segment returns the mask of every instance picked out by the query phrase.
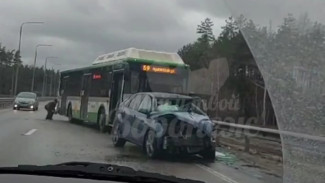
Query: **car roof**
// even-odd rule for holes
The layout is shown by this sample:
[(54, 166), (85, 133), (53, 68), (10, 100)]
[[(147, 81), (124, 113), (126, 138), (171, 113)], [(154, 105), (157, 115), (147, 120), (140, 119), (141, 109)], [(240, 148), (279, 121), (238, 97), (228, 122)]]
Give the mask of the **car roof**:
[(32, 94), (36, 95), (36, 93), (32, 92), (22, 92), (18, 93), (18, 95), (21, 94)]
[(156, 98), (167, 98), (180, 99), (178, 98), (183, 99), (191, 99), (194, 97), (178, 94), (173, 93), (157, 92), (141, 92), (136, 94), (142, 94), (149, 95)]

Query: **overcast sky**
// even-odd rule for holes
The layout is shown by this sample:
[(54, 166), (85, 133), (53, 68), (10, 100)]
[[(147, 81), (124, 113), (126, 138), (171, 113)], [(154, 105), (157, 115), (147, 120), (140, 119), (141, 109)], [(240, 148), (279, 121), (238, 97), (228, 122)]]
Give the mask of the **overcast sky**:
[(45, 44), (52, 44), (54, 47), (43, 47), (39, 48), (38, 65), (44, 64), (44, 58), (47, 56), (54, 56), (61, 57), (56, 61), (52, 61), (52, 65), (56, 62), (62, 62), (58, 68), (66, 68), (79, 67), (83, 65), (89, 65), (98, 55), (130, 47), (175, 52), (185, 44), (192, 42), (197, 38), (196, 32), (196, 28), (199, 23), (207, 17), (211, 18), (215, 24), (214, 31), (217, 36), (225, 20), (229, 15), (222, 0), (217, 1), (213, 0), (167, 0), (165, 1), (147, 0), (49, 0), (0, 0), (0, 42), (4, 45), (11, 49), (17, 49), (18, 45), (19, 26), (22, 22), (29, 21), (45, 21), (44, 25), (24, 25), (23, 36), (21, 51), (23, 62), (26, 64), (31, 64), (33, 60), (35, 47), (38, 43)]
[(260, 24), (268, 25), (271, 19), (274, 27), (289, 13), (297, 14), (307, 12), (311, 18), (324, 22), (324, 0), (226, 0), (226, 4), (221, 0), (0, 0), (0, 43), (11, 49), (17, 49), (18, 43), (19, 28), (22, 22), (29, 21), (45, 21), (44, 25), (25, 25), (24, 27), (21, 51), (22, 59), (25, 64), (32, 64), (35, 45), (40, 44), (53, 44), (53, 47), (45, 47), (39, 48), (38, 65), (44, 64), (44, 59), (47, 55), (60, 57), (57, 62), (61, 62), (62, 66), (56, 66), (57, 68), (64, 69), (89, 65), (93, 62), (98, 55), (130, 47), (175, 52), (184, 45), (197, 39), (196, 28), (199, 23), (207, 17), (211, 18), (215, 25), (214, 32), (216, 36), (220, 33), (221, 28), (225, 23), (225, 19), (231, 15), (229, 11), (237, 15), (242, 14)]

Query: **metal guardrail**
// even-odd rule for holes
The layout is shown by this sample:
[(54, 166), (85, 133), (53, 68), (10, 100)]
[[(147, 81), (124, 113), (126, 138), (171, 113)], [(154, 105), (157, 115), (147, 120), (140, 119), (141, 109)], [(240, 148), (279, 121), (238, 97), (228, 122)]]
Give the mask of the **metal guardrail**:
[[(245, 145), (245, 151), (249, 153), (250, 147), (250, 139), (253, 138), (257, 138), (268, 141), (279, 142), (280, 144), (281, 140), (277, 140), (276, 138), (268, 138), (263, 136), (260, 132), (263, 132), (264, 134), (275, 135), (285, 135), (294, 137), (307, 139), (312, 140), (321, 141), (325, 142), (325, 137), (320, 136), (316, 136), (294, 132), (281, 130), (267, 128), (263, 128), (254, 126), (238, 124), (219, 121), (214, 120), (213, 122), (217, 125), (216, 126), (217, 132), (224, 131), (226, 131), (232, 133), (240, 133), (244, 135)], [(227, 128), (224, 127), (229, 127)]]
[[(0, 109), (12, 107), (13, 103), (15, 98), (0, 98)], [(39, 97), (39, 101), (45, 101), (52, 100), (57, 97)]]
[(12, 97), (12, 95), (0, 95), (0, 98), (8, 98)]
[(5, 108), (13, 104), (13, 102), (14, 98), (0, 98), (0, 108)]

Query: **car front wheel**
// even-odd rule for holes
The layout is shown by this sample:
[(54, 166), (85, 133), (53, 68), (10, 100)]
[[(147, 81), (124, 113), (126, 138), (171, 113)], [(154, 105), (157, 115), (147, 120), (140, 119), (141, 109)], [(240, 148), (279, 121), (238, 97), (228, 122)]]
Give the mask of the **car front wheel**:
[(121, 138), (120, 125), (120, 124), (121, 123), (117, 122), (114, 124), (112, 137), (113, 145), (116, 147), (123, 147), (125, 145), (126, 141), (125, 139)]
[(213, 148), (210, 148), (206, 149), (202, 152), (200, 154), (204, 159), (212, 161), (213, 159), (214, 161), (216, 157), (215, 154), (215, 149)]
[(145, 151), (148, 157), (151, 158), (157, 158), (159, 155), (160, 154), (158, 149), (157, 146), (156, 134), (155, 131), (151, 130), (150, 129), (145, 138), (144, 147), (145, 145)]

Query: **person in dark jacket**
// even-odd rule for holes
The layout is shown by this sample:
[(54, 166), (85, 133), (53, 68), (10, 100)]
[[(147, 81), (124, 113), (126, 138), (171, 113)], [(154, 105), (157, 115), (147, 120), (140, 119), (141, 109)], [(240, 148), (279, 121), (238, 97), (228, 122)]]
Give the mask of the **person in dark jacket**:
[(57, 103), (58, 102), (56, 98), (54, 101), (52, 101), (45, 105), (45, 110), (46, 108), (47, 112), (46, 120), (52, 120), (53, 115), (55, 112), (55, 108), (57, 104)]

